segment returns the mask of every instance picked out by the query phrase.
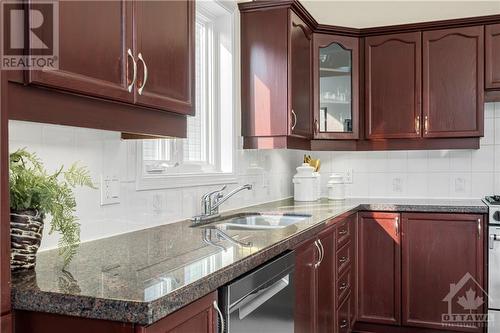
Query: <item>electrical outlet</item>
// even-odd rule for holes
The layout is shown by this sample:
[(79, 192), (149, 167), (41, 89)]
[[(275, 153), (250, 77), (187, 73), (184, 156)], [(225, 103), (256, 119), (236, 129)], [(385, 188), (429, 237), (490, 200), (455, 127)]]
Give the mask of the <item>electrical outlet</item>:
[(101, 175), (100, 180), (101, 204), (102, 206), (107, 205), (116, 204), (120, 203), (120, 179), (116, 176), (107, 176)]
[(392, 191), (398, 193), (402, 192), (402, 182), (401, 178), (397, 177), (392, 179)]
[(353, 171), (354, 170), (350, 169), (345, 172), (344, 181), (345, 184), (352, 184), (353, 182)]
[(455, 178), (455, 192), (457, 193), (461, 193), (465, 192), (466, 181), (464, 178), (458, 177), (459, 178)]

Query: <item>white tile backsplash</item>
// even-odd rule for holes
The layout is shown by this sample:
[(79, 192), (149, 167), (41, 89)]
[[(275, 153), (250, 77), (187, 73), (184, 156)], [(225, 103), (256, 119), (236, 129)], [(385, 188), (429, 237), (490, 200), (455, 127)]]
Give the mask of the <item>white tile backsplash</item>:
[[(77, 212), (81, 225), (81, 239), (86, 240), (100, 238), (188, 218), (200, 212), (200, 195), (216, 186), (193, 187), (147, 191), (136, 191), (136, 144), (132, 141), (121, 141), (119, 133), (113, 132), (53, 125), (14, 121), (9, 122), (9, 143), (11, 151), (24, 146), (41, 157), (49, 171), (55, 171), (61, 164), (68, 165), (78, 160), (89, 168), (96, 183), (102, 173), (118, 175), (120, 182), (120, 205), (100, 206), (99, 190), (76, 189)], [(485, 135), (478, 150), (399, 151), (375, 152), (306, 152), (316, 158), (321, 158), (322, 195), (327, 196), (326, 184), (331, 173), (353, 171), (353, 184), (346, 184), (346, 195), (353, 197), (470, 198), (479, 198), (487, 194), (500, 193), (500, 103), (486, 103), (485, 108)], [(238, 183), (228, 186), (229, 190), (243, 183), (252, 183), (254, 190), (240, 193), (224, 204), (223, 209), (227, 210), (291, 196), (294, 192), (291, 180), (297, 166), (302, 160), (304, 152), (292, 150), (237, 150), (235, 169)], [(57, 245), (58, 235), (47, 235), (46, 227), (41, 249), (53, 248)]]
[[(81, 225), (81, 237), (82, 241), (100, 238), (182, 220), (200, 213), (201, 207), (200, 200), (203, 193), (221, 186), (204, 186), (162, 190), (140, 191), (136, 190), (136, 162), (137, 146), (135, 141), (124, 141), (120, 139), (120, 133), (114, 132), (54, 125), (15, 121), (9, 121), (9, 145), (11, 151), (24, 147), (36, 153), (43, 161), (48, 171), (54, 171), (62, 165), (68, 166), (77, 160), (89, 168), (92, 177), (97, 185), (102, 174), (117, 176), (120, 180), (120, 204), (105, 206), (100, 206), (100, 190), (85, 189), (76, 189), (77, 210), (76, 214)], [(235, 164), (236, 184), (229, 184), (228, 190), (245, 183), (254, 184), (254, 190), (239, 193), (221, 206), (221, 210), (233, 209), (272, 200), (276, 200), (292, 196), (293, 192), (291, 181), (295, 168), (302, 161), (302, 153), (291, 150), (237, 150)], [(58, 234), (47, 235), (49, 228), (45, 228), (41, 250), (57, 246)], [(330, 153), (325, 153), (326, 167), (334, 160), (326, 158)]]
[[(396, 197), (427, 198), (479, 198), (487, 194), (500, 193), (500, 103), (485, 103), (485, 135), (480, 142), (480, 150), (444, 150), (410, 151), (366, 152), (330, 152), (332, 161), (322, 161), (322, 164), (333, 165), (333, 172), (345, 172), (353, 169), (353, 184), (346, 184), (346, 193), (353, 197)], [(329, 171), (324, 169), (323, 173), (327, 176)]]

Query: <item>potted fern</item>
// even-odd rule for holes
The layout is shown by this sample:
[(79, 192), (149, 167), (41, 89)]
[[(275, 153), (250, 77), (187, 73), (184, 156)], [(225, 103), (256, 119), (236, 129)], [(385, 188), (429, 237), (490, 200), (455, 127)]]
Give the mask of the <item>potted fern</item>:
[(29, 152), (25, 149), (20, 149), (10, 154), (10, 168), (9, 177), (10, 185), (11, 249), (11, 269), (15, 270), (35, 268), (36, 262), (36, 255), (41, 242), (46, 214), (52, 216), (49, 233), (58, 232), (62, 235), (59, 242), (59, 253), (63, 258), (65, 267), (75, 254), (80, 241), (80, 226), (75, 215), (76, 203), (73, 191), (74, 187), (81, 186), (95, 188), (87, 169), (75, 163), (66, 170), (62, 167), (54, 173), (49, 174), (36, 154)]

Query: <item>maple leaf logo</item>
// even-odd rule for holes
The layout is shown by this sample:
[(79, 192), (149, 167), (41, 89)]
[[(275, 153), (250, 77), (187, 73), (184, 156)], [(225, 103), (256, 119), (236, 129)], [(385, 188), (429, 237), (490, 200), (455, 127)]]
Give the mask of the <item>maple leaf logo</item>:
[(471, 313), (473, 310), (477, 310), (480, 306), (484, 304), (484, 300), (483, 297), (477, 296), (475, 291), (471, 289), (470, 289), (466, 291), (465, 297), (463, 296), (459, 297), (457, 303), (462, 306), (465, 310), (469, 310)]

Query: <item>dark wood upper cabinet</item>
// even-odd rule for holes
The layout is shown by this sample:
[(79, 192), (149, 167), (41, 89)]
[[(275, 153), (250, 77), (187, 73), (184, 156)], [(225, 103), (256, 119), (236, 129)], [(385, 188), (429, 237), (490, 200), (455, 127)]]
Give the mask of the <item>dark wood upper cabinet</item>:
[(359, 214), (358, 229), (359, 234), (358, 245), (358, 320), (362, 322), (392, 325), (400, 325), (401, 283), (401, 249), (400, 244), (399, 221), (400, 216), (396, 213), (363, 212)]
[(195, 1), (134, 1), (135, 9), (136, 48), (137, 70), (137, 83), (136, 98), (137, 104), (182, 114), (194, 114), (194, 104), (195, 86), (194, 82), (195, 70), (194, 57)]
[(365, 93), (366, 135), (367, 139), (412, 138), (420, 138), (421, 94), (421, 32), (409, 33), (368, 37), (365, 40)]
[(174, 1), (59, 1), (59, 69), (28, 71), (27, 76), (30, 83), (85, 95), (134, 104), (184, 115), (194, 115), (195, 74), (194, 57), (195, 1), (182, 0)]
[(242, 132), (245, 148), (309, 148), (309, 140), (312, 135), (312, 121), (311, 110), (312, 104), (311, 85), (312, 29), (288, 4), (284, 6), (270, 6), (260, 10), (254, 10), (255, 3), (239, 3), (241, 15), (241, 86)]
[(494, 25), (487, 25), (485, 28), (485, 89), (500, 89), (500, 24), (496, 24)]
[[(128, 102), (133, 102), (134, 97), (128, 88), (131, 84), (133, 79), (133, 43), (132, 34), (133, 2), (125, 0), (121, 1), (58, 1), (59, 13), (59, 70), (37, 70), (27, 71), (29, 83), (41, 85), (82, 94)], [(45, 31), (41, 34), (53, 33), (50, 31)]]
[(313, 43), (313, 109), (314, 121), (313, 125), (314, 139), (359, 139), (359, 119), (359, 38), (325, 34), (314, 34)]
[(423, 105), (424, 127), (423, 136), (428, 138), (439, 137), (477, 137), (483, 135), (484, 115), (484, 26), (471, 27), (430, 31), (423, 32)]
[[(452, 306), (452, 313), (464, 313), (464, 310), (457, 302), (471, 287), (477, 297), (487, 298), (479, 287), (484, 285), (484, 239), (483, 235), (484, 225), (483, 215), (455, 214), (404, 213), (402, 217), (402, 245), (403, 249), (402, 268), (402, 323), (407, 326), (439, 329), (444, 330), (471, 332), (483, 332), (482, 328), (443, 327), (442, 315), (449, 313), (447, 297), (452, 297), (448, 300)], [(471, 309), (472, 313), (485, 313), (485, 308), (482, 304), (478, 309)], [(450, 289), (450, 285), (461, 286), (455, 291)]]
[(311, 28), (292, 11), (289, 12), (290, 20), (289, 34), (290, 38), (289, 49), (289, 67), (291, 80), (289, 80), (290, 88), (291, 107), (289, 111), (289, 121), (290, 123), (288, 127), (291, 135), (296, 135), (306, 137), (310, 137), (312, 132), (311, 109), (311, 67), (312, 45), (312, 38), (313, 34)]

